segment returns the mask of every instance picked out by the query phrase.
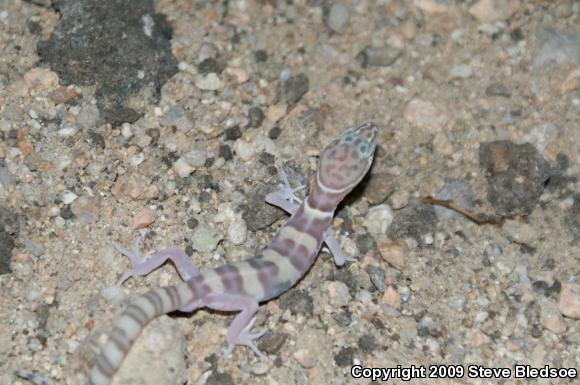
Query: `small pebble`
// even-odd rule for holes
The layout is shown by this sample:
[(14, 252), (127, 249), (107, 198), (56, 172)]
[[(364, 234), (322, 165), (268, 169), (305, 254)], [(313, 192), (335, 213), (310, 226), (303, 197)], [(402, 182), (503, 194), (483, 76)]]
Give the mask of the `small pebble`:
[(252, 373), (255, 375), (260, 376), (264, 375), (268, 372), (270, 368), (269, 364), (263, 361), (260, 361), (252, 366)]
[(384, 202), (389, 196), (393, 191), (393, 176), (385, 172), (380, 173), (372, 174), (368, 180), (367, 185), (365, 189), (365, 195), (370, 205), (376, 205)]
[(100, 211), (98, 198), (94, 197), (81, 196), (73, 202), (70, 206), (72, 213), (74, 214), (81, 224), (89, 224), (94, 222), (98, 220)]
[(339, 307), (348, 306), (351, 299), (351, 296), (348, 287), (343, 282), (337, 281), (333, 281), (328, 284), (329, 300), (332, 305)]
[(349, 23), (350, 18), (350, 14), (349, 9), (345, 6), (339, 3), (333, 3), (328, 10), (326, 16), (324, 20), (328, 28), (334, 32), (340, 34), (344, 33)]
[(208, 152), (201, 150), (190, 150), (184, 154), (174, 163), (173, 167), (177, 174), (181, 177), (186, 177), (190, 175), (193, 171), (200, 168), (204, 166), (207, 158), (208, 158)]
[(245, 221), (241, 217), (237, 217), (232, 221), (228, 227), (227, 234), (228, 239), (232, 244), (236, 245), (240, 245), (246, 242), (247, 234), (247, 226)]
[(62, 202), (66, 205), (68, 205), (75, 201), (78, 197), (74, 192), (68, 191), (64, 193), (62, 197)]
[(258, 150), (254, 143), (249, 142), (243, 139), (237, 139), (233, 147), (236, 154), (244, 161), (249, 161), (254, 155)]
[(133, 219), (132, 227), (135, 229), (141, 229), (147, 227), (155, 221), (155, 216), (154, 211), (147, 207), (144, 207), (137, 213)]
[(380, 293), (384, 292), (387, 286), (385, 282), (386, 273), (385, 270), (377, 266), (371, 264), (367, 266), (367, 272), (371, 281), (375, 287)]
[(566, 93), (574, 91), (580, 89), (580, 66), (570, 72), (566, 79), (561, 83), (560, 89), (562, 93)]
[(269, 105), (266, 115), (267, 119), (272, 122), (276, 122), (286, 115), (287, 107), (286, 105), (271, 105), (270, 107)]
[(250, 109), (248, 113), (248, 126), (254, 128), (260, 127), (263, 121), (265, 116), (261, 108), (256, 106), (255, 106), (251, 108)]
[(263, 337), (259, 339), (258, 344), (258, 348), (265, 353), (274, 354), (278, 353), (288, 338), (288, 334), (282, 332), (276, 331), (267, 332)]
[(242, 137), (242, 132), (239, 126), (237, 124), (236, 126), (230, 127), (224, 130), (224, 133), (226, 140), (234, 140), (238, 139)]
[(99, 125), (100, 119), (100, 112), (97, 106), (93, 104), (88, 104), (83, 106), (80, 111), (76, 118), (76, 122), (79, 128), (85, 130), (93, 130)]
[(59, 129), (57, 133), (58, 136), (65, 138), (71, 137), (75, 135), (77, 131), (77, 128), (71, 124), (63, 124), (62, 128)]
[(228, 68), (227, 67), (226, 72), (234, 76), (239, 84), (243, 84), (249, 80), (249, 77), (248, 72), (241, 68), (238, 68), (234, 67), (232, 68)]
[(55, 88), (58, 86), (59, 80), (58, 76), (56, 73), (45, 68), (37, 67), (31, 69), (24, 74), (24, 80), (26, 84), (29, 88), (33, 90), (37, 93), (42, 93)]
[(382, 47), (367, 47), (357, 55), (357, 59), (358, 59), (362, 67), (375, 66), (390, 66), (401, 56), (402, 52), (400, 49), (390, 46), (386, 46)]
[(300, 349), (296, 351), (295, 351), (293, 356), (299, 364), (303, 367), (307, 369), (312, 368), (315, 366), (318, 360), (315, 354), (313, 354), (310, 350), (306, 349)]
[(486, 96), (500, 96), (504, 97), (509, 98), (511, 97), (511, 93), (507, 87), (504, 84), (500, 83), (492, 83), (486, 88), (485, 93)]
[(418, 99), (412, 99), (407, 105), (404, 111), (404, 117), (408, 122), (421, 128), (426, 128), (438, 131), (444, 127), (448, 120), (447, 114), (441, 109), (436, 106), (432, 102)]
[(398, 240), (393, 242), (379, 242), (378, 247), (380, 253), (383, 259), (391, 265), (398, 270), (403, 270), (407, 262), (409, 255), (409, 249), (405, 241), (401, 240)]
[(180, 158), (173, 164), (173, 168), (177, 174), (179, 176), (184, 178), (190, 175), (195, 169), (194, 167), (190, 165), (186, 159), (186, 158), (181, 157), (183, 158)]
[(219, 243), (223, 238), (223, 234), (207, 225), (208, 224), (201, 223), (194, 229), (191, 238), (191, 246), (195, 251), (206, 252), (214, 251)]
[(363, 224), (368, 231), (372, 234), (386, 234), (393, 220), (393, 212), (391, 208), (386, 204), (380, 204), (382, 205), (375, 206), (370, 209), (363, 222)]
[(128, 139), (132, 137), (133, 136), (133, 132), (132, 125), (129, 123), (123, 123), (121, 126), (121, 133), (124, 138)]
[(558, 302), (558, 309), (562, 315), (569, 318), (576, 319), (580, 319), (580, 284), (576, 283), (567, 283), (562, 286)]
[(199, 89), (209, 91), (216, 91), (222, 89), (224, 85), (221, 80), (215, 72), (211, 72), (203, 76), (200, 76), (196, 79), (195, 84)]
[(474, 17), (480, 22), (485, 23), (490, 23), (499, 20), (504, 19), (509, 17), (511, 10), (509, 2), (493, 0), (479, 0), (469, 8), (469, 13)]
[(401, 298), (399, 294), (396, 289), (389, 285), (386, 289), (381, 298), (381, 303), (384, 304), (388, 305), (394, 308), (398, 308), (401, 304)]
[(411, 193), (407, 190), (396, 190), (392, 195), (389, 200), (393, 209), (393, 210), (397, 210), (401, 209), (405, 207), (409, 204), (410, 194)]
[(555, 334), (561, 334), (565, 333), (567, 329), (566, 324), (562, 318), (559, 314), (555, 314), (543, 320), (543, 326), (548, 330), (554, 333)]
[(457, 65), (453, 67), (452, 67), (449, 72), (449, 77), (452, 79), (465, 79), (471, 77), (473, 73), (473, 68), (469, 65)]
[(218, 156), (222, 158), (226, 161), (232, 160), (233, 159), (233, 155), (230, 146), (226, 145), (221, 145), (218, 150)]
[(295, 76), (291, 76), (287, 79), (283, 81), (283, 91), (285, 98), (286, 103), (288, 108), (292, 108), (302, 97), (309, 89), (309, 80), (306, 74), (301, 73)]

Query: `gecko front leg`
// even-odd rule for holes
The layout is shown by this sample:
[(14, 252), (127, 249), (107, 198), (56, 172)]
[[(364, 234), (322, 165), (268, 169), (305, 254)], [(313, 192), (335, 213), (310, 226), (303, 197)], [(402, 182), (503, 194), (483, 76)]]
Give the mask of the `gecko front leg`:
[(126, 249), (118, 243), (113, 242), (114, 246), (120, 253), (129, 258), (131, 265), (131, 270), (123, 274), (117, 284), (120, 285), (130, 277), (146, 275), (160, 266), (169, 259), (173, 262), (181, 278), (185, 281), (199, 274), (199, 270), (193, 265), (190, 259), (185, 252), (174, 246), (172, 246), (155, 253), (148, 257), (142, 256), (139, 247), (142, 237), (139, 237), (134, 241), (132, 251)]
[(284, 171), (280, 171), (279, 175), (282, 182), (278, 185), (278, 189), (266, 195), (265, 199), (267, 203), (273, 205), (282, 209), (291, 215), (295, 213), (302, 201), (295, 193), (305, 188), (305, 184), (294, 188), (290, 186), (287, 175)]

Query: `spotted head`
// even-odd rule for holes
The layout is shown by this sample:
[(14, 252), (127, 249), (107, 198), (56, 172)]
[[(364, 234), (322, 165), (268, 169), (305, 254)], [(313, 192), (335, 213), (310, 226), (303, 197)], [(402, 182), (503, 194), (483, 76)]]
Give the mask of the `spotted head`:
[(322, 153), (316, 180), (319, 188), (325, 192), (331, 194), (344, 196), (358, 184), (367, 172), (372, 163), (375, 149), (375, 140), (378, 129), (378, 127), (375, 123), (367, 122), (357, 128), (351, 128), (346, 130), (340, 137), (336, 139), (327, 146)]

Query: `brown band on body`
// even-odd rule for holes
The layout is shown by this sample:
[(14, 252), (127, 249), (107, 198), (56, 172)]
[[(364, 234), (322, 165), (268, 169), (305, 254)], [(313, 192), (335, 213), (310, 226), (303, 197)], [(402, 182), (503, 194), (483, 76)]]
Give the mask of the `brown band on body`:
[(223, 265), (215, 269), (215, 271), (220, 277), (223, 286), (225, 291), (230, 293), (241, 294), (245, 293), (244, 280), (242, 275), (238, 267), (230, 264), (231, 265)]
[(257, 271), (258, 279), (263, 289), (263, 292), (266, 293), (270, 290), (273, 284), (275, 284), (279, 272), (279, 268), (274, 262), (261, 259), (262, 258), (252, 258), (247, 261), (249, 265)]

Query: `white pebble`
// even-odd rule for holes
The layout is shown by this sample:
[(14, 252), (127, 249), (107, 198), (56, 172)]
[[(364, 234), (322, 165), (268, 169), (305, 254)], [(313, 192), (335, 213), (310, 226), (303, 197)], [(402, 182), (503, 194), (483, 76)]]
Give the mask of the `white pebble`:
[(252, 143), (250, 143), (240, 138), (234, 144), (234, 150), (237, 155), (243, 160), (246, 161), (250, 160), (257, 150), (256, 146)]
[(72, 126), (66, 126), (58, 130), (57, 134), (61, 137), (69, 137), (73, 136), (76, 132), (76, 129)]
[(211, 72), (204, 76), (198, 77), (195, 84), (199, 89), (204, 90), (213, 91), (221, 89), (224, 85), (220, 78), (218, 77), (216, 73)]
[(351, 300), (351, 296), (348, 287), (343, 282), (337, 281), (333, 281), (328, 284), (329, 300), (331, 305), (340, 307), (347, 306)]
[(186, 160), (182, 158), (180, 158), (174, 163), (173, 167), (176, 173), (181, 177), (186, 177), (190, 175), (195, 169), (195, 168), (188, 164)]
[(62, 198), (62, 202), (67, 205), (75, 201), (78, 197), (76, 194), (70, 191), (66, 191), (63, 195)]
[(228, 239), (232, 244), (237, 245), (243, 244), (246, 240), (247, 236), (247, 224), (240, 216), (230, 223), (228, 229)]
[(133, 136), (133, 132), (131, 124), (127, 123), (123, 123), (121, 127), (121, 133), (124, 138), (130, 138)]
[(363, 222), (363, 224), (371, 234), (385, 234), (390, 226), (393, 220), (393, 214), (392, 210), (390, 206), (386, 204), (382, 204), (371, 208), (368, 213)]

